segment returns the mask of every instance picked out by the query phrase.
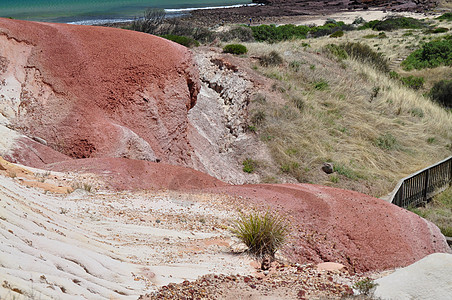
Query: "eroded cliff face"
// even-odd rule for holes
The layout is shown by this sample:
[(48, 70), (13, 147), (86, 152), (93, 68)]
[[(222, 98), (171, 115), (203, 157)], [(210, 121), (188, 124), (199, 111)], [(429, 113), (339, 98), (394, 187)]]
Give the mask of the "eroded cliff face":
[(0, 152), (11, 160), (30, 165), (40, 165), (73, 158), (108, 157), (119, 157), (186, 165), (190, 165), (192, 149), (187, 140), (188, 122), (187, 113), (195, 105), (200, 86), (198, 71), (188, 50), (182, 46), (151, 35), (109, 28), (40, 23), (0, 19), (0, 127), (11, 136), (8, 143), (0, 142)]

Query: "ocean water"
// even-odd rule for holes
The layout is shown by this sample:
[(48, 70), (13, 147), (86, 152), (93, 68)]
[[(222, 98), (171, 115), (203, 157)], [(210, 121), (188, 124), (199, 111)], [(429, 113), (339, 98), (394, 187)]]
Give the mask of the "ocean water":
[(166, 9), (168, 15), (176, 15), (181, 14), (191, 9), (196, 8), (219, 7), (251, 4), (253, 0), (147, 0), (0, 0), (0, 17), (9, 17), (17, 19), (26, 20), (68, 23), (91, 24), (102, 23), (116, 21), (126, 21), (140, 16), (145, 9), (151, 7)]

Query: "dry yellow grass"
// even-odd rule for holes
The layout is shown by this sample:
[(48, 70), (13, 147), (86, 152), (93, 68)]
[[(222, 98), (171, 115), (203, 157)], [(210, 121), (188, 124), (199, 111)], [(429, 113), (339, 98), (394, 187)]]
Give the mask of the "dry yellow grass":
[[(341, 62), (322, 51), (322, 47), (330, 43), (338, 43), (349, 40), (369, 43), (369, 39), (362, 38), (366, 31), (348, 32), (344, 38), (338, 39), (324, 38), (292, 41), (275, 44), (253, 43), (246, 44), (251, 56), (261, 56), (275, 50), (284, 58), (285, 63), (281, 66), (271, 67), (256, 66), (257, 71), (273, 79), (278, 86), (285, 104), (268, 98), (266, 103), (253, 103), (253, 110), (265, 112), (265, 122), (257, 128), (260, 137), (267, 142), (275, 160), (281, 167), (280, 172), (289, 173), (300, 181), (329, 185), (356, 190), (376, 196), (383, 196), (391, 190), (399, 179), (452, 154), (452, 114), (432, 102), (418, 91), (412, 90), (365, 64), (349, 59)], [(337, 175), (331, 177), (319, 170), (324, 161), (332, 161), (338, 168)], [(381, 42), (380, 50), (393, 56), (391, 44), (397, 43), (395, 38), (390, 37), (387, 41)], [(452, 75), (452, 69), (444, 67), (438, 73), (440, 77), (449, 71)], [(294, 105), (294, 99), (304, 104), (301, 110)], [(327, 82), (327, 88), (315, 87), (320, 82)], [(399, 52), (393, 59), (403, 56), (406, 52)], [(438, 71), (425, 71), (431, 74)]]

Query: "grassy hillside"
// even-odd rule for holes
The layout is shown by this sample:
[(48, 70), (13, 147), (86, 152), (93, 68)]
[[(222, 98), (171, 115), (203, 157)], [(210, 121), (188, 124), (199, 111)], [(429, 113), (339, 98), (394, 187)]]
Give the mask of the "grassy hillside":
[[(299, 181), (340, 187), (357, 190), (380, 197), (391, 191), (399, 179), (419, 169), (427, 166), (452, 154), (452, 113), (432, 102), (426, 94), (433, 84), (440, 79), (452, 79), (452, 69), (449, 65), (431, 69), (404, 71), (399, 63), (421, 45), (448, 33), (431, 34), (424, 29), (407, 29), (385, 32), (384, 36), (371, 29), (345, 32), (344, 36), (337, 38), (325, 37), (287, 41), (276, 43), (246, 43), (250, 57), (261, 57), (254, 64), (254, 69), (274, 81), (268, 92), (256, 93), (250, 109), (250, 129), (258, 134), (261, 140), (265, 141), (280, 169), (264, 180), (276, 183), (281, 174), (290, 174)], [(330, 44), (340, 45), (345, 42), (361, 42), (389, 59), (389, 68), (399, 74), (396, 79), (393, 73), (383, 73), (376, 70), (375, 66), (352, 58), (340, 59), (326, 48)], [(423, 85), (416, 90), (402, 83), (399, 77), (424, 77)], [(333, 162), (336, 172), (329, 176), (319, 170), (323, 162)], [(452, 22), (434, 21), (439, 27), (451, 28)], [(260, 169), (266, 169), (263, 163)]]

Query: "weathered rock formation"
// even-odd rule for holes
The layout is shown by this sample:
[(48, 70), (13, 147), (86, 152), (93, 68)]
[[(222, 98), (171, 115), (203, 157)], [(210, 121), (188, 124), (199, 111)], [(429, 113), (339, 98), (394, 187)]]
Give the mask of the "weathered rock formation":
[[(190, 165), (191, 148), (187, 140), (188, 119), (186, 114), (195, 104), (200, 86), (197, 72), (188, 50), (182, 46), (157, 37), (141, 33), (109, 28), (39, 23), (0, 19), (0, 96), (1, 125), (17, 132), (16, 138), (2, 154), (14, 161), (32, 165), (49, 163), (64, 159), (99, 157), (118, 157)], [(18, 141), (29, 146), (18, 146)], [(25, 155), (23, 149), (33, 154)]]

